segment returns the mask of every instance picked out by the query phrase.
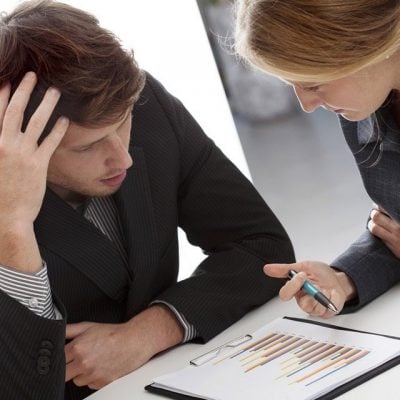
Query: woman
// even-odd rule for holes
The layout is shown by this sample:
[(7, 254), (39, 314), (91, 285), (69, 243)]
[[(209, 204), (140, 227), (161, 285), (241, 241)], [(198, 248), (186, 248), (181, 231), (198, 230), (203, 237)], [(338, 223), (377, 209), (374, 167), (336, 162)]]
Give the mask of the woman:
[(237, 52), (258, 68), (292, 85), (303, 110), (310, 113), (320, 106), (338, 114), (345, 138), (355, 158), (366, 189), (372, 199), (377, 205), (371, 214), (368, 227), (359, 239), (329, 265), (314, 261), (305, 261), (292, 264), (271, 264), (264, 267), (265, 274), (274, 277), (286, 277), (290, 269), (298, 270), (297, 276), (282, 287), (280, 295), (284, 301), (295, 297), (301, 309), (313, 315), (328, 318), (334, 314), (300, 290), (306, 278), (315, 283), (340, 310), (346, 305), (346, 311), (353, 311), (369, 302), (400, 281), (400, 124), (400, 2), (393, 0), (239, 0), (237, 12), (236, 46)]

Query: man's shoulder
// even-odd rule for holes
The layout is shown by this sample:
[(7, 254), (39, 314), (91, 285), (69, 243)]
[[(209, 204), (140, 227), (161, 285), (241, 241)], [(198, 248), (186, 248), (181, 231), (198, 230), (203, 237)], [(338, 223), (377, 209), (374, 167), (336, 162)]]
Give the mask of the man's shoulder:
[(146, 77), (146, 82), (140, 97), (137, 103), (138, 106), (145, 105), (149, 103), (154, 107), (157, 106), (163, 108), (171, 106), (171, 102), (176, 100), (167, 90), (162, 83), (149, 73), (145, 71)]
[(146, 72), (146, 83), (139, 99), (135, 104), (133, 111), (133, 129), (137, 131), (132, 136), (133, 140), (139, 139), (141, 133), (148, 136), (149, 129), (153, 137), (163, 135), (165, 140), (168, 135), (168, 131), (174, 139), (181, 134), (186, 125), (187, 111), (180, 101), (168, 92), (166, 88), (154, 77), (149, 73)]

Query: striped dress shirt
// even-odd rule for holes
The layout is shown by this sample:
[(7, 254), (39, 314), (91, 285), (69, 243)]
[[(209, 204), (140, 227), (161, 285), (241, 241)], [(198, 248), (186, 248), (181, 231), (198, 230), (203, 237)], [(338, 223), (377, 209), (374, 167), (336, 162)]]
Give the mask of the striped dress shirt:
[[(43, 269), (33, 274), (23, 273), (19, 272), (12, 268), (6, 266), (0, 265), (0, 289), (41, 317), (50, 318), (61, 318), (60, 314), (53, 303), (47, 271), (47, 267), (44, 261)], [(80, 206), (76, 207), (77, 211), (82, 213), (86, 219), (92, 223), (110, 240), (114, 243), (126, 265), (128, 266), (128, 258), (124, 244), (124, 238), (120, 219), (113, 199), (110, 195), (109, 197), (93, 198), (90, 199)], [(170, 308), (182, 325), (184, 329), (184, 336), (183, 343), (195, 338), (197, 334), (194, 326), (188, 323), (184, 316), (180, 313), (170, 304), (162, 301), (154, 301), (149, 305), (158, 304), (164, 304)]]

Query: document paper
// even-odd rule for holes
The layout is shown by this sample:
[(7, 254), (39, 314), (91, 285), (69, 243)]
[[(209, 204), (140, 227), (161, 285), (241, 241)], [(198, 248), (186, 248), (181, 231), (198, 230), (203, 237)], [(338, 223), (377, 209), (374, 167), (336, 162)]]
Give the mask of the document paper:
[(278, 319), (251, 334), (254, 339), (200, 366), (189, 366), (179, 371), (156, 378), (152, 385), (164, 389), (196, 397), (213, 400), (273, 399), (288, 400), (315, 399), (339, 386), (395, 357), (400, 355), (400, 340), (393, 339), (371, 334), (339, 330), (317, 325), (284, 319)]

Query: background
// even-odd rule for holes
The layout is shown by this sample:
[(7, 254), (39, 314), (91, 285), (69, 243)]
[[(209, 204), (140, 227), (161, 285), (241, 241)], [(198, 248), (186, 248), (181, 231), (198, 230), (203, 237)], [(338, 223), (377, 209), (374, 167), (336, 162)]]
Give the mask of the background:
[[(328, 262), (345, 249), (364, 229), (372, 204), (363, 189), (357, 168), (340, 132), (336, 116), (321, 109), (309, 115), (300, 111), (291, 90), (275, 79), (254, 71), (233, 57), (230, 47), (233, 21), (232, 4), (228, 1), (188, 0), (147, 0), (81, 1), (69, 0), (65, 2), (94, 13), (103, 26), (115, 32), (127, 48), (132, 48), (140, 65), (161, 81), (169, 91), (181, 99), (203, 128), (242, 171), (248, 176), (284, 225), (293, 242), (298, 259), (313, 259)], [(180, 280), (189, 275), (204, 256), (199, 250), (189, 247), (181, 231), (181, 261)], [(20, 2), (13, 0), (1, 0), (0, 10), (9, 11)]]

